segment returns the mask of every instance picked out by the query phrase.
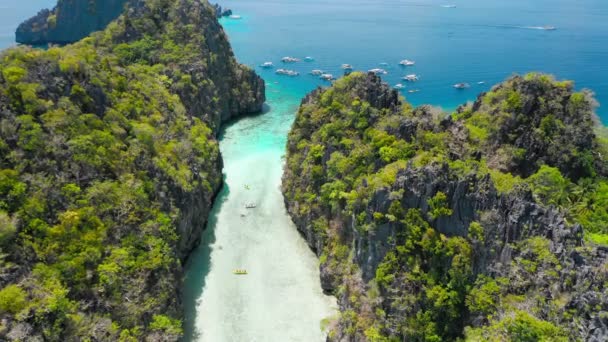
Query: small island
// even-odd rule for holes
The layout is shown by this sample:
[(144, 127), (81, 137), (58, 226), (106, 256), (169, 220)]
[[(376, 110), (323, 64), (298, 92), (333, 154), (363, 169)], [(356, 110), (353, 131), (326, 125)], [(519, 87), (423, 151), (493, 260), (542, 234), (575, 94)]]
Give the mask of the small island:
[[(79, 0), (59, 0), (57, 4), (52, 10), (44, 9), (34, 16), (20, 24), (16, 31), (16, 42), (23, 44), (41, 46), (52, 44), (63, 45), (75, 42), (87, 36), (91, 33), (102, 30), (111, 22), (116, 19), (127, 9), (142, 6), (143, 2), (135, 0), (107, 0), (101, 1)], [(217, 18), (232, 16), (232, 10), (223, 8), (216, 3), (213, 7)]]

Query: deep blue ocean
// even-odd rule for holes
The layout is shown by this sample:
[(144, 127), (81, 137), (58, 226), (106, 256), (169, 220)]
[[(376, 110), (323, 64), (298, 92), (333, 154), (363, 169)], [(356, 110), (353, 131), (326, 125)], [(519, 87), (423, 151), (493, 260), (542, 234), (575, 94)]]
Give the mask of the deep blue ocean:
[[(241, 20), (223, 20), (236, 54), (240, 61), (254, 67), (265, 61), (272, 61), (278, 67), (283, 67), (280, 58), (284, 56), (315, 57), (315, 63), (302, 62), (287, 66), (302, 73), (300, 77), (275, 76), (272, 70), (257, 69), (269, 83), (278, 82), (301, 95), (313, 88), (327, 83), (307, 74), (313, 69), (321, 69), (340, 76), (342, 63), (352, 64), (358, 71), (380, 67), (389, 71), (383, 78), (392, 85), (399, 83), (402, 76), (413, 73), (420, 75), (420, 81), (407, 87), (403, 92), (407, 99), (414, 104), (432, 104), (451, 110), (513, 74), (540, 71), (552, 74), (561, 79), (573, 79), (578, 88), (588, 88), (594, 91), (599, 102), (607, 105), (597, 109), (604, 122), (608, 123), (608, 3), (604, 0), (512, 0), (508, 1), (468, 0), (377, 0), (373, 1), (351, 0), (322, 1), (318, 0), (226, 0), (222, 4), (242, 16)], [(402, 68), (397, 63), (405, 58), (416, 61), (415, 67)], [(455, 90), (452, 85), (460, 82), (468, 82), (473, 86), (466, 90)], [(550, 31), (538, 29), (543, 26), (555, 26), (556, 30)], [(409, 94), (407, 89), (419, 89), (419, 93)]]

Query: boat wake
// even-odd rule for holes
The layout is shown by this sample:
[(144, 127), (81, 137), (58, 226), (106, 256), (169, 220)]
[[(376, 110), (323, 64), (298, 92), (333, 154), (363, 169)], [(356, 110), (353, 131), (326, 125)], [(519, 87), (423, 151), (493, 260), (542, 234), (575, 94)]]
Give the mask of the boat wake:
[(516, 28), (535, 30), (543, 30), (547, 31), (556, 30), (556, 28), (552, 26), (520, 26)]
[(483, 26), (496, 28), (507, 29), (519, 29), (532, 30), (553, 31), (557, 29), (556, 27), (552, 26), (530, 26), (510, 25), (483, 25)]

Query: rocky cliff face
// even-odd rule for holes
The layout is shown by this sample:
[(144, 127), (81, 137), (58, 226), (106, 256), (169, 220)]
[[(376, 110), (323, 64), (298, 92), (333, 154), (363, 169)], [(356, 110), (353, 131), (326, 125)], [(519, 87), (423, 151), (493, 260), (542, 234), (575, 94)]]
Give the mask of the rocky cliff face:
[[(111, 22), (118, 18), (123, 12), (127, 5), (133, 6), (139, 2), (136, 0), (59, 0), (57, 4), (52, 10), (44, 9), (34, 16), (19, 25), (16, 31), (16, 42), (29, 45), (66, 44), (75, 42), (94, 32), (102, 30)], [(231, 9), (223, 9), (217, 3), (214, 7), (218, 18), (232, 15)]]
[(517, 340), (579, 340), (600, 341), (608, 338), (608, 271), (607, 267), (608, 247), (584, 240), (585, 228), (593, 232), (598, 228), (585, 218), (605, 212), (591, 204), (603, 190), (603, 185), (587, 187), (590, 183), (605, 184), (606, 162), (597, 152), (603, 148), (593, 133), (593, 102), (586, 94), (573, 92), (571, 83), (555, 81), (544, 75), (517, 76), (481, 95), (476, 103), (447, 116), (429, 107), (411, 108), (375, 76), (356, 74), (336, 82), (330, 89), (315, 91), (303, 101), (289, 137), (287, 162), (283, 185), (286, 204), (295, 224), (321, 259), (321, 281), (324, 289), (338, 296), (342, 316), (333, 324), (328, 341), (383, 341), (396, 340), (431, 341), (465, 339), (476, 341)]
[[(216, 133), (221, 123), (240, 114), (259, 112), (265, 100), (265, 83), (253, 70), (236, 62), (232, 50), (222, 27), (215, 18), (215, 10), (206, 2), (201, 3), (179, 0), (179, 1), (161, 1), (159, 7), (141, 6), (147, 1), (138, 1), (118, 22), (118, 29), (112, 25), (106, 32), (106, 36), (111, 33), (113, 50), (125, 62), (137, 61), (150, 64), (163, 63), (167, 66), (166, 71), (171, 80), (171, 90), (179, 95), (190, 114), (201, 117)], [(168, 36), (182, 46), (161, 46), (164, 30), (171, 30)], [(171, 28), (170, 23), (178, 20), (183, 33)], [(172, 6), (174, 2), (179, 4), (179, 7)], [(149, 18), (155, 18), (151, 23)]]
[(180, 292), (182, 277), (182, 263), (199, 240), (215, 195), (222, 183), (222, 165), (216, 138), (221, 122), (237, 115), (261, 110), (264, 99), (264, 82), (251, 70), (236, 63), (226, 37), (216, 18), (215, 9), (206, 2), (183, 0), (141, 1), (135, 3), (105, 29), (72, 45), (41, 50), (19, 47), (4, 51), (0, 64), (0, 235), (0, 339), (20, 341), (116, 341), (177, 341), (182, 335)]
[(56, 6), (53, 10), (44, 9), (35, 16), (27, 20), (20, 25), (16, 32), (16, 41), (19, 43), (32, 45), (53, 44), (65, 44), (77, 41), (85, 37), (93, 32), (103, 30), (109, 23), (117, 18), (123, 11), (126, 5), (129, 0), (110, 0), (100, 1), (78, 0), (59, 0)]

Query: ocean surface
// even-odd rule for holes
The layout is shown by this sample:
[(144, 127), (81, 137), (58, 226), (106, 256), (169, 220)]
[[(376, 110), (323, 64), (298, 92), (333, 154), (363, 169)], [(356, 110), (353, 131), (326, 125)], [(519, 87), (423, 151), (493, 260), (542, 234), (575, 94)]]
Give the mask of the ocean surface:
[[(404, 83), (399, 79), (406, 74), (418, 74), (421, 80), (407, 85), (402, 94), (415, 105), (430, 104), (451, 110), (513, 74), (539, 71), (554, 74), (558, 79), (574, 79), (578, 88), (592, 88), (600, 104), (608, 102), (608, 4), (605, 0), (519, 0), (503, 1), (462, 0), (376, 1), (346, 0), (323, 1), (319, 0), (225, 0), (220, 4), (231, 9), (243, 19), (221, 19), (238, 59), (256, 69), (267, 82), (268, 107), (264, 114), (246, 117), (226, 125), (221, 136), (220, 146), (224, 160), (225, 187), (216, 202), (203, 241), (188, 262), (184, 290), (186, 341), (324, 341), (321, 320), (335, 314), (335, 299), (322, 294), (319, 282), (318, 261), (297, 232), (285, 210), (280, 189), (284, 149), (288, 132), (301, 98), (313, 88), (330, 84), (308, 74), (314, 68), (340, 76), (342, 63), (352, 64), (357, 71), (383, 67), (389, 73), (382, 77), (391, 84)], [(0, 49), (12, 45), (17, 24), (43, 7), (53, 6), (55, 0), (0, 0)], [(299, 77), (280, 76), (257, 66), (266, 61), (301, 72)], [(284, 56), (313, 57), (315, 61), (284, 65), (280, 60)], [(608, 123), (608, 105), (597, 109), (604, 123)], [(405, 58), (416, 61), (416, 66), (404, 68), (397, 63)], [(470, 89), (456, 90), (451, 85), (464, 81), (472, 85)], [(236, 268), (247, 269), (248, 275), (238, 277), (232, 273)], [(542, 30), (543, 26), (555, 26), (556, 30)], [(248, 203), (254, 203), (257, 208), (245, 209)], [(410, 94), (412, 88), (420, 91)]]
[(51, 8), (58, 2), (55, 0), (25, 0), (21, 1), (17, 0), (0, 0), (0, 50), (16, 44), (15, 43), (15, 31), (18, 25), (23, 21), (31, 17), (44, 8)]
[[(402, 92), (412, 104), (431, 104), (451, 110), (513, 74), (539, 71), (554, 74), (557, 78), (574, 80), (578, 89), (588, 88), (594, 91), (601, 106), (598, 111), (604, 122), (608, 123), (608, 4), (605, 0), (512, 0), (508, 1), (488, 0), (367, 0), (306, 0), (226, 0), (221, 3), (243, 17), (241, 20), (224, 20), (224, 25), (229, 35), (236, 54), (240, 61), (254, 67), (266, 61), (274, 62), (275, 66), (297, 70), (303, 75), (291, 79), (285, 76), (276, 76), (272, 70), (255, 69), (270, 83), (279, 82), (284, 89), (300, 97), (312, 88), (327, 83), (307, 74), (313, 69), (321, 69), (337, 76), (342, 74), (340, 67), (343, 63), (352, 64), (356, 71), (382, 67), (389, 72), (383, 78), (391, 84), (403, 83), (408, 87)], [(314, 57), (316, 62), (284, 65), (279, 61), (283, 56)], [(418, 74), (421, 80), (413, 84), (401, 81), (404, 74)], [(416, 61), (415, 67), (402, 68), (397, 64), (405, 58)], [(451, 86), (461, 82), (471, 83), (472, 87), (465, 90), (456, 90)], [(555, 26), (555, 31), (541, 30), (542, 26)], [(421, 91), (413, 94), (408, 93), (409, 88)]]

